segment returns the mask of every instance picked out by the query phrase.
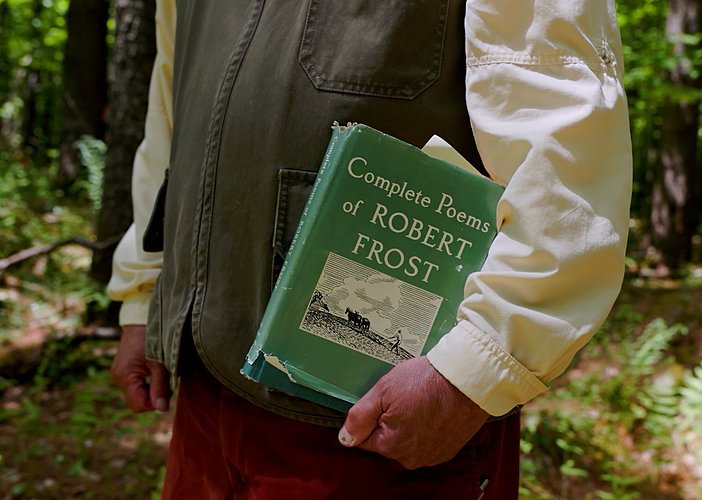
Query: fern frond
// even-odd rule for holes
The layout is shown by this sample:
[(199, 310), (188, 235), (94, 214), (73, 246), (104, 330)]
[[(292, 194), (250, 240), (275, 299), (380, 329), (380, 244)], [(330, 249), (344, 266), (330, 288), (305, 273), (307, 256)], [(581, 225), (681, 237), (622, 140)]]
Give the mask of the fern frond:
[(665, 350), (669, 347), (671, 340), (678, 335), (686, 335), (688, 330), (683, 324), (675, 324), (669, 327), (662, 318), (657, 318), (649, 323), (644, 329), (640, 337), (633, 346), (632, 355), (627, 363), (634, 375), (650, 375), (654, 373), (656, 366), (663, 358), (665, 354)]
[(680, 392), (681, 398), (680, 409), (681, 413), (688, 421), (691, 427), (697, 432), (702, 434), (702, 362), (696, 367), (684, 375)]

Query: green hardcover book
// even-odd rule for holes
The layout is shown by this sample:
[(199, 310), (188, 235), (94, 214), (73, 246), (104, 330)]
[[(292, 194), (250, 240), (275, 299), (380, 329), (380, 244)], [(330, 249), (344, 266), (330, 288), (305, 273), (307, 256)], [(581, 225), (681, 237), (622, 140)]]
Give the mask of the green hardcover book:
[(398, 362), (427, 353), (454, 325), (467, 276), (481, 267), (496, 232), (496, 207), (504, 188), (488, 179), (431, 156), (415, 147), (362, 124), (340, 126), (335, 124), (330, 143), (255, 339), (242, 370), (243, 375), (283, 391), (345, 411)]

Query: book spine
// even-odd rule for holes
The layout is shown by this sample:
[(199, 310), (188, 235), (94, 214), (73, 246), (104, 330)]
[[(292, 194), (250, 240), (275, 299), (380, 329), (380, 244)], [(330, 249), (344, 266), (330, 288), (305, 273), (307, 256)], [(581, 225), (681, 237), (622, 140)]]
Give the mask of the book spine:
[[(296, 271), (296, 259), (289, 257), (293, 254), (293, 249), (297, 246), (303, 246), (312, 228), (314, 218), (310, 219), (309, 214), (314, 212), (314, 207), (321, 204), (330, 183), (322, 183), (323, 179), (327, 176), (340, 153), (344, 143), (349, 134), (345, 127), (334, 124), (333, 133), (326, 151), (315, 181), (305, 206), (298, 226), (292, 240), (274, 288), (285, 290), (287, 285), (293, 282), (293, 278)], [(271, 330), (271, 326), (279, 301), (273, 298), (267, 307), (258, 330), (256, 337), (247, 355), (247, 361), (241, 372), (245, 375), (257, 379), (261, 376), (254, 373), (254, 363), (260, 354), (260, 350)], [(257, 364), (262, 367), (266, 364)]]

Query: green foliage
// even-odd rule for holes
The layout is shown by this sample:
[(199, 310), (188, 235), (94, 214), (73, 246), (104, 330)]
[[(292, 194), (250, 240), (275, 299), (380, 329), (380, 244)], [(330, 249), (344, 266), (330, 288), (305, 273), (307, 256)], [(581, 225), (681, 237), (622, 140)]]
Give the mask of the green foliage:
[[(536, 412), (525, 411), (525, 424), (522, 436), (524, 498), (571, 497), (584, 482), (601, 485), (596, 498), (637, 498), (653, 488), (654, 474), (664, 475), (672, 459), (671, 452), (676, 446), (675, 437), (690, 431), (698, 441), (702, 438), (702, 364), (689, 371), (677, 362), (671, 352), (671, 345), (687, 333), (687, 328), (678, 324), (669, 326), (660, 318), (649, 323), (637, 336), (621, 335), (616, 350), (611, 350), (615, 344), (592, 343), (584, 350), (590, 364), (603, 357), (603, 347), (609, 349), (607, 368), (603, 370), (591, 369), (553, 392)], [(635, 321), (640, 319), (625, 308), (622, 315)]]
[[(0, 384), (6, 409), (0, 410), (0, 422), (6, 432), (0, 434), (0, 491), (13, 494), (9, 498), (73, 498), (78, 491), (80, 498), (150, 498), (162, 485), (165, 448), (153, 442), (163, 416), (155, 413), (135, 417), (125, 406), (119, 390), (109, 381), (110, 344), (103, 341), (72, 342), (61, 338), (46, 349), (41, 363), (42, 367), (31, 386), (4, 383)], [(59, 375), (60, 383), (49, 383), (48, 377)], [(93, 355), (71, 353), (77, 350), (91, 351)]]
[[(0, 106), (2, 121), (2, 130), (12, 132), (0, 138), (0, 146), (5, 141), (17, 148), (23, 139), (22, 134), (30, 132), (38, 142), (32, 147), (39, 148), (56, 147), (61, 119), (60, 114), (62, 94), (61, 66), (63, 59), (63, 49), (67, 35), (65, 17), (69, 0), (0, 0), (0, 54), (4, 54), (0, 60)], [(21, 114), (28, 98), (36, 100), (35, 108), (38, 114), (45, 118), (46, 127), (29, 131), (21, 131)]]
[(630, 340), (636, 336), (636, 330), (638, 326), (643, 320), (643, 315), (637, 311), (629, 304), (622, 304), (614, 309), (598, 332), (593, 338), (590, 345), (596, 345), (604, 347), (609, 344), (614, 343), (619, 343), (623, 341)]
[(660, 146), (661, 114), (662, 105), (667, 99), (693, 101), (702, 101), (702, 90), (696, 86), (681, 86), (672, 84), (669, 79), (670, 72), (677, 66), (687, 68), (690, 78), (697, 78), (702, 67), (702, 46), (700, 42), (702, 34), (685, 34), (678, 41), (683, 47), (676, 52), (673, 43), (666, 36), (666, 20), (668, 12), (668, 2), (660, 0), (617, 0), (618, 18), (622, 36), (625, 67), (625, 86), (628, 97), (634, 158), (635, 175), (633, 205), (633, 214), (644, 219), (648, 217), (650, 189), (650, 174), (657, 159), (656, 152)]
[(671, 341), (675, 336), (687, 334), (687, 328), (683, 325), (674, 325), (669, 327), (663, 319), (659, 318), (652, 321), (646, 326), (641, 335), (631, 346), (626, 349), (627, 364), (628, 372), (632, 375), (638, 377), (642, 377), (650, 376), (655, 372)]
[(79, 181), (78, 186), (85, 190), (95, 213), (99, 212), (102, 200), (102, 196), (104, 177), (103, 173), (105, 164), (105, 159), (107, 148), (106, 144), (102, 141), (94, 137), (85, 135), (80, 138), (75, 144), (80, 154), (80, 159), (81, 163), (88, 171), (88, 178), (84, 180)]
[[(76, 235), (91, 239), (94, 213), (87, 202), (89, 194), (97, 192), (92, 185), (79, 185), (76, 194), (68, 196), (50, 182), (57, 165), (44, 169), (37, 168), (23, 153), (0, 148), (0, 250), (0, 259), (22, 250), (67, 239)], [(87, 273), (90, 265), (91, 252), (87, 249), (69, 246), (11, 268), (5, 272), (5, 280), (0, 282), (0, 341), (20, 335), (26, 328), (30, 316), (52, 331), (59, 330), (73, 331), (80, 326), (80, 315), (86, 302), (97, 303), (96, 309), (105, 309), (107, 301), (103, 288), (91, 280)], [(86, 142), (93, 164), (99, 173), (99, 143)]]
[(666, 83), (665, 70), (669, 59), (668, 46), (665, 36), (665, 19), (667, 12), (667, 4), (659, 0), (648, 0), (640, 1), (620, 0), (617, 4), (620, 28), (622, 33), (625, 68), (625, 86), (628, 97), (635, 174), (634, 195), (632, 200), (634, 213), (647, 213), (648, 207), (650, 162), (656, 159), (651, 157), (651, 152), (657, 148), (660, 137), (661, 116), (660, 109)]
[[(80, 337), (66, 336), (53, 339), (44, 345), (42, 359), (34, 379), (35, 385), (42, 388), (48, 385), (69, 385), (77, 382), (87, 377), (93, 377), (109, 368), (111, 360), (101, 355), (99, 351), (95, 351), (100, 347), (84, 341)], [(79, 402), (81, 396), (77, 396)]]
[(66, 246), (61, 250), (15, 269), (18, 274), (7, 277), (10, 282), (8, 286), (0, 286), (0, 342), (6, 342), (23, 335), (30, 323), (34, 329), (40, 329), (44, 335), (73, 335), (83, 324), (87, 304), (93, 302), (95, 311), (104, 309), (108, 302), (103, 286), (93, 281), (87, 273), (91, 259), (90, 252), (84, 248)]
[(56, 167), (52, 166), (48, 171), (36, 168), (23, 154), (0, 148), (0, 229), (0, 256), (5, 256), (35, 244), (37, 239), (41, 242), (56, 241), (51, 238), (64, 238), (68, 235), (84, 234), (86, 229), (84, 220), (86, 209), (80, 206), (81, 199), (72, 200), (65, 198), (63, 191), (54, 188), (51, 183), (52, 173)]
[(685, 424), (693, 431), (699, 435), (702, 435), (702, 362), (692, 370), (685, 373), (680, 391), (681, 402), (680, 405), (680, 411), (683, 417)]

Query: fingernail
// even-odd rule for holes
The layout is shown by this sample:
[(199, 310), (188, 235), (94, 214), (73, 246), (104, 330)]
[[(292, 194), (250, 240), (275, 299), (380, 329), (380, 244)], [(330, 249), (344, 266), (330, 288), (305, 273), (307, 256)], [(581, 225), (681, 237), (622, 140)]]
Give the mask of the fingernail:
[(157, 409), (161, 411), (166, 411), (168, 408), (168, 404), (165, 398), (158, 398), (155, 403), (156, 410)]
[(341, 444), (345, 446), (353, 446), (355, 440), (353, 436), (347, 431), (345, 427), (342, 427), (339, 433), (338, 438)]

